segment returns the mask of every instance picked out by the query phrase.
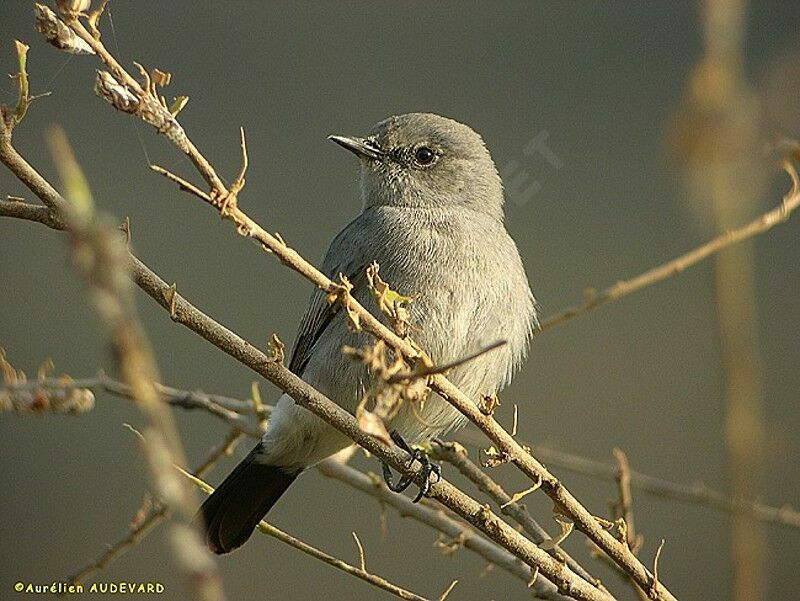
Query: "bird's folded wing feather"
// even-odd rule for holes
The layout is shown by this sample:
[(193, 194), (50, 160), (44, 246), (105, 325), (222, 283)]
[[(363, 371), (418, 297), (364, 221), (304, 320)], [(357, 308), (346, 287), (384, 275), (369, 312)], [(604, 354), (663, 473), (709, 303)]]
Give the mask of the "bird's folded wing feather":
[[(342, 307), (339, 303), (329, 304), (325, 292), (317, 288), (312, 294), (305, 313), (301, 321), (289, 365), (289, 369), (297, 375), (301, 376), (313, 352), (315, 346), (326, 329), (331, 326)], [(366, 270), (369, 263), (361, 252), (351, 247), (354, 242), (352, 232), (358, 228), (359, 217), (346, 227), (333, 241), (323, 262), (322, 271), (330, 278), (337, 282), (339, 274), (345, 275), (356, 290), (366, 284)]]

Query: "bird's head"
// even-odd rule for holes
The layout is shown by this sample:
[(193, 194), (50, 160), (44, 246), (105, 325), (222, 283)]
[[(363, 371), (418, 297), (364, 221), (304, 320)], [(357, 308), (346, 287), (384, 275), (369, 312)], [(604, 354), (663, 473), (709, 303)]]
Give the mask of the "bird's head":
[(469, 209), (502, 219), (503, 194), (501, 181), (494, 163), (481, 137), (469, 127), (456, 121), (430, 113), (412, 113), (389, 118), (379, 123), (364, 137), (330, 136), (331, 140), (356, 154), (361, 160), (361, 186), (364, 208), (383, 205), (416, 208)]

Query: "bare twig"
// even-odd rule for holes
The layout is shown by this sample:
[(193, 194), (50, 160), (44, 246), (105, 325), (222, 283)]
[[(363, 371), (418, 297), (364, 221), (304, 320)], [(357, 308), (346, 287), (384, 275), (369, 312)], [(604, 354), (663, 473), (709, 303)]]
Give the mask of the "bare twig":
[[(618, 524), (620, 538), (624, 540), (634, 554), (638, 554), (644, 542), (643, 537), (636, 532), (633, 511), (631, 488), (631, 475), (630, 466), (626, 455), (620, 448), (614, 448), (613, 452), (618, 465), (616, 479), (618, 490), (618, 501), (613, 504), (613, 512)], [(623, 574), (629, 581), (635, 593), (641, 601), (648, 601), (648, 593), (636, 583)]]
[[(631, 486), (654, 496), (708, 507), (730, 513), (745, 513), (764, 522), (796, 528), (800, 528), (800, 512), (787, 505), (780, 507), (769, 506), (756, 501), (732, 498), (715, 491), (704, 484), (687, 485), (671, 482), (631, 470), (630, 475)], [(605, 480), (613, 481), (616, 477), (616, 468), (609, 464), (540, 446), (534, 446), (535, 453), (550, 465), (569, 471)]]
[(796, 184), (797, 174), (793, 165), (786, 160), (781, 164), (792, 180), (792, 188), (777, 207), (739, 228), (731, 230), (688, 252), (668, 262), (647, 271), (633, 278), (619, 282), (599, 293), (590, 294), (588, 299), (582, 304), (567, 310), (543, 321), (540, 329), (544, 331), (560, 325), (572, 319), (585, 314), (598, 307), (671, 277), (698, 263), (723, 249), (757, 236), (786, 221), (791, 213), (800, 206), (800, 195)]
[[(499, 505), (501, 512), (517, 522), (536, 544), (540, 544), (549, 539), (549, 535), (543, 527), (530, 515), (526, 508), (510, 495), (493, 479), (469, 458), (467, 454), (456, 443), (440, 441), (434, 441), (433, 446), (433, 452), (436, 457), (451, 464), (458, 469), (461, 474), (471, 481), (483, 492)], [(569, 567), (583, 578), (599, 588), (603, 588), (601, 581), (592, 575), (560, 547), (556, 546), (549, 551), (553, 557), (561, 561), (565, 561)]]
[(613, 452), (618, 465), (616, 480), (618, 487), (618, 494), (619, 498), (616, 507), (616, 517), (622, 519), (625, 525), (624, 538), (634, 554), (637, 553), (643, 542), (642, 538), (636, 534), (632, 502), (631, 487), (631, 472), (629, 463), (626, 455), (620, 448), (614, 448)]
[(16, 80), (18, 92), (18, 98), (16, 107), (8, 107), (4, 106), (0, 107), (0, 130), (7, 131), (9, 136), (16, 125), (20, 124), (26, 113), (31, 100), (29, 93), (29, 83), (27, 71), (27, 53), (30, 47), (19, 40), (15, 40), (15, 48), (17, 56), (17, 66), (18, 72), (12, 77)]
[(442, 595), (438, 597), (437, 601), (445, 601), (449, 595), (458, 583), (458, 580), (454, 580), (445, 590), (442, 594)]
[(386, 380), (391, 383), (399, 382), (411, 379), (425, 377), (437, 374), (444, 374), (448, 371), (454, 368), (467, 363), (502, 346), (506, 345), (507, 341), (503, 340), (499, 340), (464, 357), (439, 365), (425, 365), (420, 363), (418, 367), (411, 371), (406, 373), (395, 373)]
[(665, 542), (663, 538), (656, 552), (654, 557), (653, 572), (653, 581), (648, 593), (651, 599), (654, 598), (654, 591), (658, 588), (659, 570), (659, 562), (661, 553), (663, 549)]
[[(328, 294), (328, 298), (342, 303), (355, 324), (386, 342), (397, 353), (413, 364), (426, 356), (410, 338), (402, 338), (356, 301), (342, 284), (331, 280), (292, 249), (278, 236), (270, 234), (238, 207), (237, 195), (242, 186), (225, 187), (210, 164), (190, 141), (173, 116), (157, 113), (160, 104), (138, 85), (130, 85), (133, 78), (124, 71), (103, 46), (84, 29), (75, 15), (65, 15), (66, 23), (89, 44), (114, 75), (118, 83), (126, 85), (137, 97), (139, 104), (131, 110), (129, 104), (122, 108), (112, 100), (114, 106), (126, 112), (132, 112), (154, 126), (187, 155), (210, 186), (210, 203), (224, 219), (231, 221), (240, 235), (251, 238), (266, 250)], [(430, 387), (482, 430), (511, 461), (533, 481), (542, 483), (542, 489), (553, 501), (562, 513), (569, 515), (579, 529), (643, 586), (651, 581), (649, 570), (625, 546), (610, 535), (564, 486), (561, 482), (523, 448), (490, 416), (482, 414), (473, 401), (441, 374), (429, 376)], [(545, 576), (557, 583), (565, 582), (552, 558), (536, 548), (529, 550), (526, 561), (533, 561), (532, 565), (538, 565)], [(484, 518), (484, 513), (476, 510), (471, 521), (485, 532), (493, 527)], [(324, 419), (332, 423), (333, 415), (323, 404), (303, 403), (293, 396), (297, 402), (316, 413), (315, 406), (325, 411)], [(443, 481), (434, 485), (430, 495), (439, 500), (449, 496), (443, 491), (448, 485)], [(659, 599), (671, 601), (675, 598), (662, 583), (656, 589)], [(586, 594), (597, 595), (598, 590), (582, 581), (580, 585)], [(363, 446), (363, 441), (355, 438), (357, 432), (344, 432)], [(549, 566), (542, 565), (533, 559), (535, 554)], [(570, 591), (581, 594), (576, 588)]]
[[(388, 592), (404, 600), (417, 601), (429, 601), (423, 597), (392, 583), (384, 578), (366, 571), (364, 567), (363, 549), (354, 533), (355, 539), (359, 547), (361, 558), (361, 567), (356, 567), (321, 550), (293, 536), (262, 520), (257, 527), (258, 531), (278, 540), (319, 560)], [(185, 471), (181, 470), (197, 487), (207, 494), (211, 494), (214, 489), (202, 480)]]
[[(257, 437), (263, 433), (263, 428), (242, 417), (242, 415), (255, 415), (252, 402), (219, 395), (208, 394), (200, 391), (188, 391), (156, 383), (155, 385), (164, 402), (174, 406), (190, 410), (204, 410), (227, 423), (238, 430), (250, 436)], [(4, 399), (25, 401), (27, 399), (38, 400), (52, 398), (56, 395), (63, 397), (71, 392), (87, 391), (92, 392), (103, 390), (117, 396), (132, 398), (132, 392), (129, 386), (104, 374), (101, 374), (94, 378), (86, 378), (74, 380), (70, 378), (50, 378), (38, 379), (17, 384), (6, 384), (6, 389), (0, 389), (0, 411), (4, 406)], [(262, 405), (262, 411), (268, 413), (271, 408)]]
[(359, 554), (359, 563), (361, 571), (366, 571), (365, 556), (364, 550), (361, 542), (355, 531), (351, 533), (357, 546)]

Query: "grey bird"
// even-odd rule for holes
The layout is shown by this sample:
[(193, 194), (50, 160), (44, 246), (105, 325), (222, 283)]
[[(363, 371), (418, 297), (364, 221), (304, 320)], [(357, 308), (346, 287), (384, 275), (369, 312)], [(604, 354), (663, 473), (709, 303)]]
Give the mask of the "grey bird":
[[(366, 285), (366, 269), (374, 260), (380, 264), (380, 276), (398, 293), (414, 298), (409, 307), (414, 338), (438, 365), (456, 361), (503, 338), (508, 344), (452, 369), (447, 376), (467, 395), (475, 400), (503, 389), (525, 356), (536, 321), (535, 303), (517, 247), (504, 226), (502, 181), (482, 138), (468, 126), (434, 114), (414, 113), (391, 117), (377, 124), (366, 137), (329, 136), (331, 140), (353, 152), (360, 160), (362, 212), (332, 240), (321, 269), (334, 280), (341, 272), (354, 284), (353, 296), (377, 317), (381, 315)], [(227, 553), (244, 544), (258, 523), (304, 469), (350, 445), (352, 441), (285, 395), (278, 400), (263, 438), (202, 505), (197, 518), (203, 524), (208, 547), (218, 554)], [(339, 304), (329, 305), (322, 290), (313, 292), (298, 331), (289, 368), (352, 414), (370, 385), (371, 376), (364, 364), (342, 354), (342, 346), (360, 347), (370, 342), (370, 335), (352, 331)], [(463, 424), (465, 418), (446, 401), (433, 394), (421, 407), (403, 406), (386, 426), (408, 443), (421, 443)]]

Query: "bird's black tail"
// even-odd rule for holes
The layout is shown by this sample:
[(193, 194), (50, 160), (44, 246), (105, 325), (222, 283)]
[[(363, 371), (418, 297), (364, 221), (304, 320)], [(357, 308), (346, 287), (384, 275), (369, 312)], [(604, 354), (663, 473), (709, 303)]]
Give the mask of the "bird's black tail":
[(206, 543), (213, 552), (219, 554), (228, 553), (238, 548), (248, 540), (258, 523), (297, 477), (298, 472), (288, 472), (277, 466), (272, 466), (260, 462), (256, 459), (261, 450), (259, 444), (225, 479), (203, 503), (195, 519), (201, 523), (205, 536)]

